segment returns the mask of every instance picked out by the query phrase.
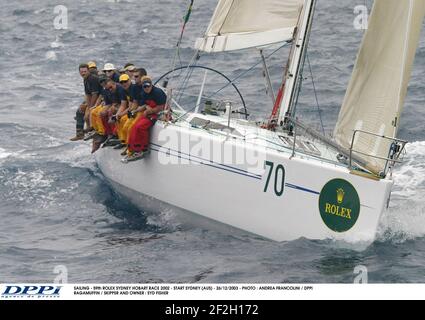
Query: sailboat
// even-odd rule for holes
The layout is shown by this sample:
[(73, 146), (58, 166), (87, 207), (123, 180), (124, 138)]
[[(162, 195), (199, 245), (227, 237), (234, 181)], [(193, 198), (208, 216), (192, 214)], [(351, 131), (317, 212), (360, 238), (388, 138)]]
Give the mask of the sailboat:
[(286, 68), (277, 94), (273, 99), (273, 114), (261, 124), (245, 119), (244, 109), (227, 101), (214, 102), (211, 113), (211, 101), (204, 102), (207, 106), (201, 111), (202, 91), (192, 105), (181, 106), (174, 97), (171, 85), (167, 87), (170, 116), (157, 121), (151, 132), (150, 154), (142, 160), (123, 164), (118, 151), (103, 147), (96, 155), (96, 160), (102, 173), (116, 190), (147, 211), (157, 211), (164, 207), (180, 212), (198, 215), (271, 240), (288, 241), (303, 237), (311, 239), (331, 239), (349, 241), (371, 241), (375, 239), (380, 218), (389, 204), (393, 182), (391, 173), (395, 165), (401, 161), (407, 142), (396, 137), (425, 12), (425, 0), (375, 0), (363, 40), (332, 138), (316, 131), (298, 120), (295, 114), (303, 76), (303, 69), (317, 0), (263, 0), (260, 7), (254, 1), (238, 0), (219, 0), (204, 36), (196, 40), (195, 50), (203, 54), (213, 54), (259, 48), (285, 43), (291, 46)]

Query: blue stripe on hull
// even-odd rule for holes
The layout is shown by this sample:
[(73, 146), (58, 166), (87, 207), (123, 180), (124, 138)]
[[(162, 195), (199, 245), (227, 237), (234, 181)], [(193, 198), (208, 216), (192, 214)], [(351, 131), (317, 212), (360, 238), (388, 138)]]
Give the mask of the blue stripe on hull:
[[(153, 143), (150, 144), (161, 149), (158, 149), (151, 147), (150, 149), (159, 153), (162, 153), (167, 155), (176, 157), (180, 159), (183, 159), (199, 164), (222, 170), (232, 173), (244, 176), (258, 180), (262, 180), (262, 176), (250, 173), (248, 171), (234, 167), (215, 162), (211, 160), (204, 159), (199, 157), (184, 153), (177, 150), (173, 150)], [(292, 184), (286, 183), (285, 185), (286, 187), (305, 192), (318, 195), (321, 193), (303, 187)], [(177, 154), (172, 154), (171, 151), (175, 153)], [(166, 150), (160, 150), (162, 149)]]

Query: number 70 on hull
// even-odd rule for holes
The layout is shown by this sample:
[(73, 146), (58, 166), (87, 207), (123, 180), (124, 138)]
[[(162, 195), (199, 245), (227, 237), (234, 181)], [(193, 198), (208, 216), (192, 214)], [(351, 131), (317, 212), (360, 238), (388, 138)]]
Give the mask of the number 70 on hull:
[(275, 163), (270, 161), (265, 161), (265, 166), (267, 171), (267, 177), (264, 188), (264, 193), (272, 192), (268, 190), (273, 190), (276, 196), (280, 197), (284, 194), (285, 184), (285, 167), (281, 164), (275, 165)]

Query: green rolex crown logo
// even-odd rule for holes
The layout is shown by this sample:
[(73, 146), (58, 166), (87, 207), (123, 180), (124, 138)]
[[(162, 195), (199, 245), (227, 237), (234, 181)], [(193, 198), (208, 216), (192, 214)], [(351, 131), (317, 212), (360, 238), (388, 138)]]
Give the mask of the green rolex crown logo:
[(319, 201), (319, 210), (323, 221), (330, 229), (336, 232), (345, 232), (351, 229), (356, 224), (360, 211), (360, 202), (358, 194), (354, 187), (347, 181), (342, 179), (335, 179), (328, 182), (323, 188), (320, 194)]

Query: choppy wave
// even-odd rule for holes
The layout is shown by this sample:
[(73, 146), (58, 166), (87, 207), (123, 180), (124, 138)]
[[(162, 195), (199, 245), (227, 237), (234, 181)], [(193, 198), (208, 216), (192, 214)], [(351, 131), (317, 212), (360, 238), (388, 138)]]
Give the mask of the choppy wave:
[[(368, 266), (370, 282), (423, 282), (424, 258), (421, 254), (425, 240), (425, 202), (422, 195), (425, 188), (425, 148), (423, 124), (419, 116), (424, 99), (423, 71), (425, 40), (421, 42), (403, 117), (406, 126), (400, 131), (405, 139), (418, 142), (409, 144), (405, 163), (394, 171), (395, 184), (389, 211), (383, 216), (378, 241), (367, 247), (330, 241), (316, 241), (304, 239), (282, 243), (271, 242), (255, 236), (230, 231), (199, 223), (192, 218), (182, 218), (176, 211), (164, 209), (157, 215), (151, 215), (117, 195), (100, 173), (90, 152), (90, 142), (71, 143), (68, 139), (75, 134), (74, 112), (83, 98), (83, 85), (77, 69), (80, 63), (95, 60), (100, 67), (110, 61), (120, 68), (129, 61), (146, 68), (155, 79), (170, 69), (187, 2), (167, 0), (155, 1), (84, 1), (84, 7), (77, 1), (64, 1), (69, 13), (69, 29), (56, 30), (53, 25), (54, 14), (52, 1), (21, 0), (18, 7), (17, 2), (5, 2), (0, 13), (2, 44), (0, 48), (1, 85), (0, 152), (0, 282), (50, 282), (54, 279), (53, 268), (60, 263), (68, 267), (70, 282), (212, 282), (274, 282), (353, 282), (353, 269), (360, 264)], [(326, 129), (333, 128), (352, 69), (358, 46), (363, 33), (352, 28), (352, 1), (319, 0), (309, 50), (309, 55)], [(214, 9), (210, 0), (197, 0), (184, 36), (178, 64), (186, 64), (193, 57), (193, 41), (202, 34)], [(255, 118), (262, 119), (271, 112), (268, 97), (258, 98), (264, 92), (262, 68), (256, 67), (238, 84), (250, 107), (249, 111)], [(198, 64), (213, 67), (233, 78), (259, 61), (258, 51), (218, 55), (201, 55)], [(316, 124), (316, 106), (309, 73), (300, 97), (299, 115)], [(285, 48), (269, 61), (270, 72), (274, 81), (282, 79)]]
[(425, 188), (425, 141), (419, 141), (407, 145), (407, 154), (402, 165), (396, 169), (393, 175), (395, 183), (393, 190), (389, 209), (384, 217), (381, 230), (381, 238), (390, 240), (403, 241), (425, 236), (425, 204), (424, 200)]

